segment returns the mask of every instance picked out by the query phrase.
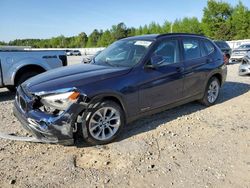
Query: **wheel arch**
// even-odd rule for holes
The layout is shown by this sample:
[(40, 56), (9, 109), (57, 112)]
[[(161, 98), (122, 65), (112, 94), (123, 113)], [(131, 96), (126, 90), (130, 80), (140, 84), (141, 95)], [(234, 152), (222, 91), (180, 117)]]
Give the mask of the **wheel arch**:
[(28, 72), (36, 72), (41, 73), (46, 71), (47, 70), (43, 67), (39, 65), (33, 64), (28, 64), (30, 65), (25, 65), (21, 67), (19, 67), (19, 68), (13, 75), (13, 82), (15, 86), (16, 84), (23, 73)]
[(118, 104), (120, 106), (124, 113), (125, 121), (127, 121), (127, 112), (125, 104), (122, 99), (122, 97), (117, 94), (114, 94), (109, 93), (105, 94), (99, 95), (93, 98), (92, 100), (96, 100), (96, 99), (101, 101), (105, 101), (109, 100), (114, 102)]
[(209, 80), (213, 77), (215, 77), (219, 80), (220, 84), (221, 87), (222, 83), (222, 75), (219, 73), (214, 73), (216, 74), (212, 74), (209, 78), (208, 80)]

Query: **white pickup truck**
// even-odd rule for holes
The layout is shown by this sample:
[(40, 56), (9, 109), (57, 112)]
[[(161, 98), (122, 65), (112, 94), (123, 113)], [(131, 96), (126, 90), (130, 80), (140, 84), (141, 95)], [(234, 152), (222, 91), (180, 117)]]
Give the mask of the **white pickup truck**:
[(16, 87), (29, 78), (46, 71), (63, 66), (67, 66), (67, 57), (65, 51), (57, 50), (43, 50), (45, 51), (39, 50), (5, 50), (0, 48), (0, 87), (7, 87), (10, 91), (14, 91)]

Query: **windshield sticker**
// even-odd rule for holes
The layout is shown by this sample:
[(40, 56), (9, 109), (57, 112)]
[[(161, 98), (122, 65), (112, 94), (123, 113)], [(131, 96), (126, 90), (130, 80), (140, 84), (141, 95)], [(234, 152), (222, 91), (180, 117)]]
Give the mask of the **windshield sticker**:
[(149, 41), (136, 41), (134, 45), (138, 45), (146, 47), (151, 46), (149, 45), (153, 42)]

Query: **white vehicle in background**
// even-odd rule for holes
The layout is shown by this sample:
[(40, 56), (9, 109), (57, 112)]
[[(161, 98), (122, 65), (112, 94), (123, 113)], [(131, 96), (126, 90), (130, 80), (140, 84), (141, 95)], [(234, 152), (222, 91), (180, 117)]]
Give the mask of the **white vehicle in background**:
[(78, 50), (67, 50), (65, 51), (67, 56), (81, 56), (81, 52)]
[(72, 50), (65, 50), (67, 56), (71, 56), (72, 54)]
[(246, 54), (250, 51), (250, 44), (244, 44), (240, 46), (232, 51), (231, 58), (230, 60), (233, 61), (241, 61)]
[(0, 87), (5, 87), (12, 91), (14, 91), (17, 86), (28, 79), (43, 72), (56, 68), (64, 66), (67, 66), (67, 59), (65, 51), (60, 50), (37, 50), (31, 51), (33, 50), (8, 49), (0, 47)]
[(241, 76), (250, 75), (250, 50), (243, 58), (240, 66), (239, 67), (239, 75)]

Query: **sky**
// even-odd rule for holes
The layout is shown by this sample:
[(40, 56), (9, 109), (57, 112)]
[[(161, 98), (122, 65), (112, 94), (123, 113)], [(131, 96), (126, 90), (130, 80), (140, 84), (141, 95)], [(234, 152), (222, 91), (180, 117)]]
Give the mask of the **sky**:
[[(0, 41), (4, 41), (7, 42), (14, 39), (37, 38), (43, 39), (61, 35), (68, 36), (73, 36), (83, 32), (89, 34), (95, 29), (109, 29), (113, 25), (123, 22), (129, 27), (138, 27), (142, 25), (148, 24), (153, 21), (163, 25), (165, 20), (171, 21), (185, 17), (192, 17), (194, 16), (201, 20), (203, 13), (203, 8), (207, 5), (207, 0), (173, 0), (169, 1), (165, 0), (85, 0), (0, 0)], [(236, 5), (239, 0), (224, 0), (232, 5)], [(241, 0), (246, 7), (250, 8), (250, 0)]]

